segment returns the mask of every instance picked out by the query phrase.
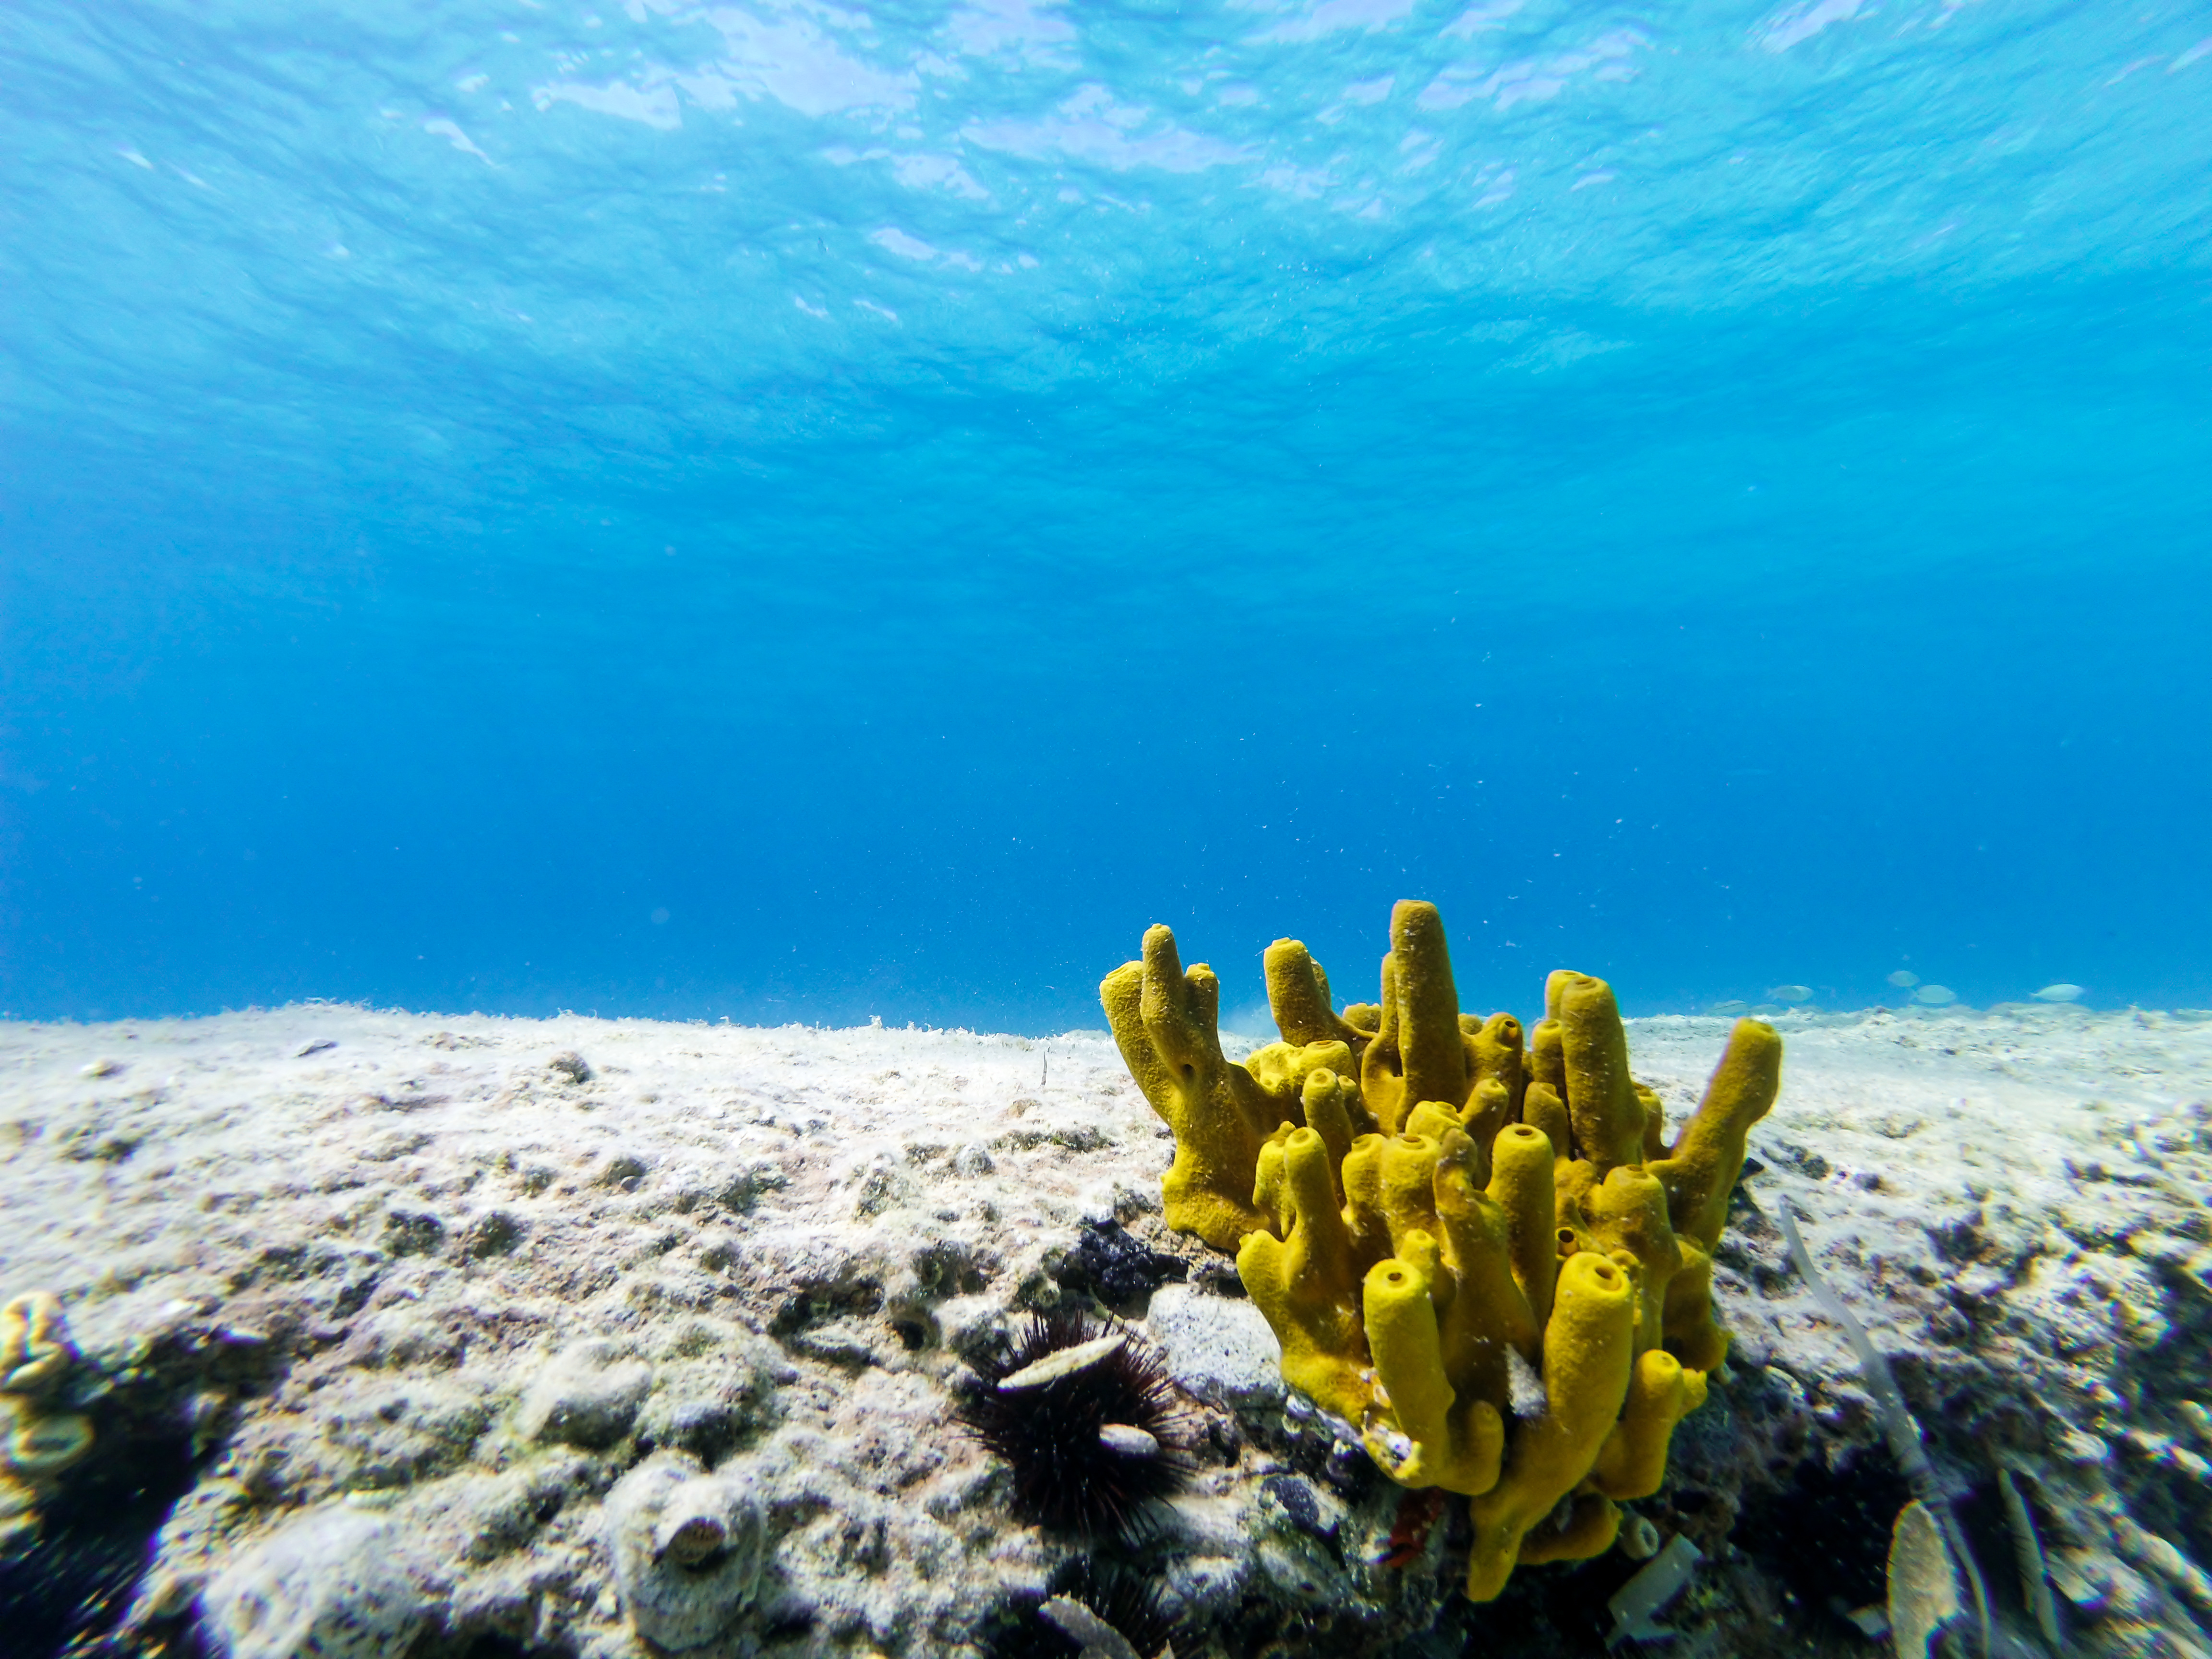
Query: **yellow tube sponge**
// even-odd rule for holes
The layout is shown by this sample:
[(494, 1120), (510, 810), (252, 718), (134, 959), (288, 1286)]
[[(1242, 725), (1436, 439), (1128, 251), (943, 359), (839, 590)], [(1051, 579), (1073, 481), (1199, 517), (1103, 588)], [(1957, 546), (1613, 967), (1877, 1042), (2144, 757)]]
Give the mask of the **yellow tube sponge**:
[(1332, 1070), (1318, 1068), (1307, 1073), (1303, 1088), (1301, 1103), (1306, 1126), (1318, 1132), (1328, 1149), (1331, 1170), (1339, 1170), (1356, 1137), (1364, 1131), (1355, 1127), (1353, 1111), (1358, 1106), (1355, 1081)]
[(1515, 1120), (1516, 1111), (1510, 1092), (1504, 1081), (1494, 1078), (1483, 1078), (1477, 1082), (1467, 1107), (1458, 1115), (1460, 1125), (1476, 1144), (1482, 1180), (1487, 1180), (1489, 1152), (1497, 1135)]
[(1456, 1110), (1465, 1104), (1472, 1090), (1468, 1039), (1462, 1032), (1441, 918), (1433, 903), (1401, 900), (1392, 910), (1390, 952), (1384, 961), (1381, 1030), (1362, 1055), (1361, 1094), (1383, 1133), (1395, 1133), (1414, 1104), (1437, 1100)]
[(1641, 1162), (1646, 1114), (1630, 1074), (1626, 1034), (1610, 986), (1583, 974), (1563, 971), (1551, 975), (1547, 996), (1555, 997), (1565, 1084), (1565, 1097), (1574, 1134), (1577, 1156), (1595, 1164), (1601, 1177), (1619, 1166)]
[(1729, 1198), (1743, 1164), (1748, 1129), (1769, 1111), (1778, 1093), (1783, 1044), (1780, 1036), (1765, 1023), (1747, 1017), (1737, 1021), (1698, 1110), (1684, 1127), (1668, 1158), (1650, 1164), (1650, 1170), (1665, 1186), (1675, 1230), (1711, 1252), (1717, 1245), (1726, 1218)]
[(1285, 1381), (1332, 1413), (1357, 1425), (1371, 1455), (1399, 1483), (1467, 1494), (1475, 1525), (1467, 1593), (1478, 1601), (1498, 1595), (1516, 1563), (1579, 1559), (1610, 1547), (1621, 1521), (1617, 1502), (1657, 1490), (1676, 1424), (1705, 1399), (1705, 1375), (1728, 1348), (1712, 1308), (1713, 1257), (1750, 1127), (1771, 1106), (1779, 1082), (1780, 1039), (1758, 1021), (1739, 1022), (1699, 1107), (1668, 1145), (1658, 1095), (1631, 1076), (1627, 1035), (1613, 989), (1599, 978), (1561, 969), (1546, 981), (1544, 1018), (1525, 1030), (1511, 1015), (1462, 1015), (1435, 907), (1405, 902), (1394, 908), (1380, 1003), (1334, 1010), (1326, 975), (1297, 940), (1277, 940), (1265, 957), (1270, 1001), (1284, 1038), (1232, 1066), (1218, 1043), (1218, 984), (1202, 965), (1185, 972), (1165, 927), (1147, 933), (1143, 959), (1109, 975), (1101, 993), (1130, 1071), (1176, 1136), (1176, 1156), (1164, 1183), (1169, 1224), (1237, 1250), (1245, 1286), (1279, 1339)]
[(1218, 1036), (1218, 981), (1204, 963), (1183, 972), (1170, 929), (1155, 925), (1145, 935), (1143, 957), (1106, 976), (1100, 995), (1119, 1048), (1133, 1076), (1175, 1136), (1176, 1156), (1163, 1184), (1165, 1218), (1170, 1226), (1195, 1234), (1217, 1249), (1233, 1249), (1246, 1233), (1268, 1226), (1269, 1218), (1251, 1201), (1260, 1146), (1280, 1120), (1271, 1116), (1267, 1099), (1244, 1068), (1225, 1060)]
[(1446, 1375), (1460, 1395), (1481, 1397), (1502, 1410), (1510, 1402), (1510, 1349), (1532, 1364), (1537, 1356), (1541, 1328), (1514, 1272), (1510, 1215), (1474, 1183), (1471, 1170), (1473, 1145), (1463, 1133), (1455, 1130), (1443, 1142), (1434, 1179), (1443, 1266), (1450, 1279), (1449, 1296), (1439, 1301), (1442, 1356)]
[(1440, 1102), (1424, 1102), (1415, 1106), (1401, 1126), (1400, 1133), (1403, 1135), (1425, 1136), (1439, 1139), (1449, 1130), (1462, 1127), (1462, 1115)]
[[(1528, 1084), (1548, 1086), (1564, 1103), (1567, 1093), (1563, 1034), (1556, 1015), (1557, 997), (1551, 983), (1547, 982), (1547, 1015), (1528, 1032), (1526, 1063)], [(1562, 1158), (1573, 1155), (1569, 1146), (1563, 1140), (1554, 1147)], [(1556, 972), (1548, 977), (1551, 982), (1559, 981), (1563, 973)]]
[(1648, 1163), (1662, 1158), (1666, 1152), (1664, 1103), (1656, 1091), (1639, 1083), (1635, 1085), (1636, 1092), (1644, 1109), (1644, 1136), (1642, 1145), (1642, 1161)]
[(1361, 1321), (1361, 1288), (1324, 1139), (1315, 1128), (1295, 1129), (1282, 1143), (1282, 1187), (1291, 1218), (1286, 1237), (1280, 1239), (1264, 1231), (1247, 1235), (1237, 1252), (1237, 1269), (1248, 1292), (1278, 1335), (1285, 1381), (1336, 1414), (1355, 1423), (1361, 1420), (1373, 1395), (1367, 1340)]
[(1477, 1030), (1471, 1040), (1474, 1072), (1478, 1085), (1494, 1080), (1505, 1089), (1508, 1101), (1507, 1121), (1518, 1113), (1526, 1083), (1524, 1034), (1520, 1022), (1508, 1012), (1493, 1013)]
[(1620, 1510), (1611, 1500), (1593, 1492), (1577, 1494), (1568, 1504), (1564, 1522), (1542, 1524), (1523, 1536), (1516, 1565), (1537, 1565), (1547, 1562), (1592, 1559), (1612, 1547), (1619, 1534)]
[(1660, 1182), (1641, 1168), (1619, 1166), (1583, 1195), (1583, 1212), (1596, 1249), (1604, 1253), (1621, 1252), (1634, 1259), (1638, 1269), (1636, 1348), (1639, 1353), (1659, 1346), (1663, 1337), (1663, 1316), (1668, 1289), (1682, 1264), (1682, 1249), (1670, 1225), (1666, 1195)]
[(1441, 1147), (1436, 1139), (1425, 1134), (1401, 1134), (1383, 1139), (1380, 1148), (1380, 1206), (1395, 1254), (1407, 1255), (1408, 1237), (1417, 1231), (1434, 1239), (1438, 1228), (1433, 1184)]
[(1364, 1317), (1376, 1375), (1388, 1409), (1387, 1422), (1369, 1425), (1366, 1443), (1379, 1465), (1401, 1484), (1471, 1494), (1489, 1490), (1498, 1479), (1504, 1440), (1503, 1419), (1494, 1405), (1480, 1398), (1460, 1402), (1446, 1377), (1435, 1301), (1435, 1242), (1416, 1234), (1419, 1242), (1404, 1258), (1385, 1259), (1369, 1272), (1364, 1284)]
[(1271, 1128), (1283, 1121), (1297, 1122), (1302, 1116), (1302, 1095), (1306, 1080), (1317, 1071), (1334, 1072), (1348, 1080), (1356, 1080), (1357, 1071), (1351, 1048), (1342, 1041), (1330, 1040), (1300, 1045), (1285, 1042), (1270, 1043), (1253, 1051), (1241, 1064), (1264, 1100), (1264, 1116), (1273, 1119)]
[(1270, 1010), (1285, 1042), (1297, 1046), (1338, 1040), (1347, 1044), (1355, 1054), (1364, 1048), (1369, 1036), (1335, 1013), (1325, 972), (1301, 941), (1279, 938), (1263, 953), (1263, 969)]
[(1705, 1401), (1707, 1383), (1703, 1372), (1686, 1369), (1673, 1356), (1654, 1348), (1638, 1358), (1620, 1417), (1605, 1442), (1589, 1479), (1595, 1491), (1618, 1500), (1642, 1498), (1656, 1492), (1663, 1480), (1671, 1434), (1681, 1419)]
[(1502, 1130), (1492, 1145), (1492, 1170), (1486, 1194), (1505, 1216), (1510, 1235), (1511, 1269), (1536, 1325), (1540, 1328), (1550, 1317), (1559, 1256), (1555, 1235), (1554, 1161), (1548, 1140), (1534, 1127), (1522, 1123)]
[(1729, 1339), (1715, 1317), (1711, 1300), (1712, 1259), (1695, 1241), (1678, 1237), (1683, 1263), (1667, 1287), (1662, 1318), (1665, 1345), (1684, 1364), (1700, 1371), (1711, 1370), (1725, 1361)]
[(1340, 1166), (1342, 1188), (1345, 1199), (1344, 1218), (1351, 1238), (1352, 1257), (1358, 1273), (1362, 1277), (1376, 1262), (1392, 1254), (1390, 1232), (1383, 1212), (1382, 1156), (1386, 1137), (1371, 1133), (1358, 1137)]
[(1544, 1134), (1558, 1162), (1565, 1164), (1571, 1161), (1572, 1135), (1566, 1105), (1550, 1083), (1534, 1081), (1528, 1086), (1523, 1101), (1522, 1121)]
[(1627, 1273), (1604, 1256), (1581, 1252), (1560, 1265), (1553, 1310), (1545, 1333), (1542, 1374), (1547, 1406), (1541, 1415), (1516, 1427), (1498, 1484), (1471, 1504), (1474, 1535), (1466, 1592), (1474, 1601), (1490, 1601), (1501, 1592), (1520, 1554), (1523, 1537), (1589, 1475), (1620, 1412), (1630, 1382), (1635, 1306)]

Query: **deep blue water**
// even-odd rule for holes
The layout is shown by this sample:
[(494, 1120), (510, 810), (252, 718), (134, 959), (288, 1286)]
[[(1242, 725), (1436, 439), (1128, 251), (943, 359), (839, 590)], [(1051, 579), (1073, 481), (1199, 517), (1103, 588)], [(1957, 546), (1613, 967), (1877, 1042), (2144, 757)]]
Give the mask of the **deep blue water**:
[(0, 21), (0, 1009), (21, 1018), (144, 1016), (318, 996), (451, 1010), (1095, 1027), (1095, 983), (1162, 920), (1249, 1006), (1267, 939), (1306, 938), (1345, 996), (1370, 997), (1394, 897), (1442, 903), (1467, 1003), (1532, 1009), (1553, 965), (1607, 975), (1632, 1010), (1688, 1009), (1796, 981), (1831, 1007), (1898, 1000), (1900, 967), (1982, 1005), (2071, 981), (2097, 1006), (2212, 1004), (2212, 6), (1855, 0), (1629, 7), (1359, 0), (1167, 5), (486, 3), (276, 5), (24, 1)]

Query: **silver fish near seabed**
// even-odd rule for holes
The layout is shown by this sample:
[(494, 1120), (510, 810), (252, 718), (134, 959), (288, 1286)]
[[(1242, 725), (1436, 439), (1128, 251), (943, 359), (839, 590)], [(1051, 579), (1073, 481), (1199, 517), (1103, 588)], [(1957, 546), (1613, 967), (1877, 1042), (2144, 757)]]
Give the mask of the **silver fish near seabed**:
[(2049, 985), (2032, 994), (2034, 1000), (2054, 1004), (2075, 1002), (2084, 994), (2084, 988), (2075, 984), (2060, 982)]

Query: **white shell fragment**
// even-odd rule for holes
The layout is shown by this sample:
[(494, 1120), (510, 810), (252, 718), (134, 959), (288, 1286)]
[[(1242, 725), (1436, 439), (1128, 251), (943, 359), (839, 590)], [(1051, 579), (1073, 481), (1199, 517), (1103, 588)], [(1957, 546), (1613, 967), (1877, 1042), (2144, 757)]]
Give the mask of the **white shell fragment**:
[(1842, 1616), (1871, 1642), (1886, 1643), (1890, 1634), (1890, 1628), (1886, 1605), (1876, 1603), (1846, 1611)]
[(1540, 1373), (1517, 1350), (1507, 1346), (1506, 1352), (1510, 1394), (1509, 1407), (1516, 1420), (1531, 1420), (1543, 1417), (1550, 1403)]
[(1043, 1387), (1086, 1369), (1108, 1358), (1122, 1346), (1124, 1339), (1118, 1334), (1109, 1334), (1054, 1352), (1000, 1379), (995, 1386), (1002, 1392)]
[(1703, 1554), (1686, 1535), (1678, 1534), (1606, 1602), (1614, 1622), (1606, 1641), (1609, 1649), (1626, 1639), (1641, 1642), (1661, 1640), (1673, 1633), (1653, 1622), (1686, 1587)]
[(1133, 1425), (1109, 1423), (1102, 1426), (1098, 1434), (1099, 1443), (1107, 1449), (1122, 1455), (1150, 1459), (1158, 1456), (1161, 1449), (1158, 1439), (1145, 1430)]

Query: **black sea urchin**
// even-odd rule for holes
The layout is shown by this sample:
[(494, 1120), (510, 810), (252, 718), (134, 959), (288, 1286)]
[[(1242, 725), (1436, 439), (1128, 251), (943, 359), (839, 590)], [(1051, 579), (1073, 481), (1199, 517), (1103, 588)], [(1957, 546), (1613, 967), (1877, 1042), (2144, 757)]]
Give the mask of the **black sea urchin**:
[(977, 1366), (979, 1381), (960, 1408), (960, 1419), (970, 1433), (1005, 1460), (1013, 1470), (1013, 1509), (1025, 1520), (1085, 1536), (1125, 1531), (1147, 1504), (1180, 1491), (1190, 1471), (1190, 1414), (1156, 1350), (1116, 1323), (1063, 1311), (1034, 1317), (1009, 1350)]

